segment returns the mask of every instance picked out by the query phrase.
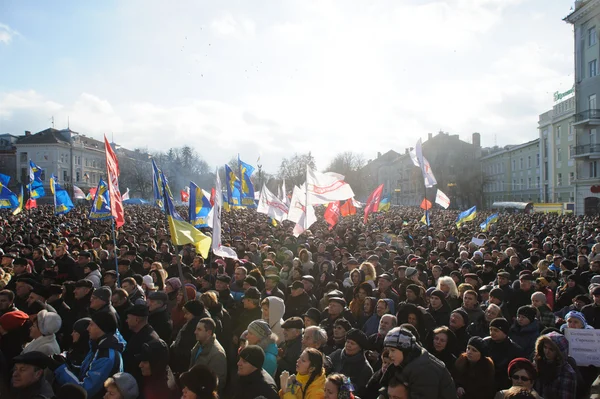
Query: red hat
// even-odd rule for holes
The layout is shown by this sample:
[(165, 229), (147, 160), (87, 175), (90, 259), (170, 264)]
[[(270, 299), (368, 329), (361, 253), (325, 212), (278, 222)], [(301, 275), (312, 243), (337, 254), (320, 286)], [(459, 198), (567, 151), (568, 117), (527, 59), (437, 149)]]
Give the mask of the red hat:
[(16, 329), (20, 327), (28, 320), (29, 320), (29, 316), (25, 313), (21, 311), (17, 310), (18, 311), (12, 311), (7, 313), (0, 317), (0, 325), (4, 330), (8, 332)]

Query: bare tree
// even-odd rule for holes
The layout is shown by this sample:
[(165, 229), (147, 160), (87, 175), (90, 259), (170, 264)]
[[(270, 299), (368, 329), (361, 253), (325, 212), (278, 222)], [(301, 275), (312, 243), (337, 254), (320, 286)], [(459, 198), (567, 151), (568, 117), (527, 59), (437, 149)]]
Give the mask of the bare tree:
[(342, 153), (337, 154), (325, 170), (325, 172), (335, 172), (345, 176), (345, 180), (352, 188), (355, 194), (360, 197), (365, 194), (368, 189), (368, 182), (365, 181), (362, 170), (366, 163), (362, 154), (355, 153), (350, 151), (347, 151)]
[(286, 183), (293, 187), (292, 185), (301, 185), (306, 179), (306, 169), (307, 165), (315, 169), (315, 161), (310, 152), (307, 154), (295, 154), (288, 158), (284, 158), (281, 163), (278, 173), (278, 179), (286, 179)]

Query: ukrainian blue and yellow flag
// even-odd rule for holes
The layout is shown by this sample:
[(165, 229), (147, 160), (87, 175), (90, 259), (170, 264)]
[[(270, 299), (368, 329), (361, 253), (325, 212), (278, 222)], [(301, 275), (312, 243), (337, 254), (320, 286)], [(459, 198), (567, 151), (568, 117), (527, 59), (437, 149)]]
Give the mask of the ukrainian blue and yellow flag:
[(189, 217), (189, 221), (195, 228), (206, 227), (213, 227), (208, 225), (208, 216), (212, 207), (209, 199), (205, 197), (201, 189), (195, 183), (191, 182), (190, 183)]
[(473, 207), (460, 213), (456, 219), (456, 223), (457, 227), (459, 227), (464, 223), (468, 221), (471, 221), (475, 219), (477, 213), (476, 208), (476, 206), (473, 206)]
[(102, 220), (109, 219), (113, 218), (110, 205), (110, 197), (109, 193), (108, 186), (104, 180), (100, 178), (97, 188), (88, 217), (88, 219), (93, 220)]
[(378, 207), (378, 212), (384, 212), (389, 210), (391, 206), (391, 194), (389, 194), (382, 199), (381, 199), (379, 204)]
[(13, 215), (17, 215), (18, 214), (22, 211), (24, 202), (23, 185), (21, 185), (20, 188), (20, 193), (18, 196), (18, 200), (19, 204), (18, 205), (13, 211)]
[(35, 180), (40, 180), (41, 182), (41, 177), (43, 169), (38, 166), (32, 161), (30, 159), (29, 164), (29, 174), (30, 182), (32, 182)]
[(0, 209), (8, 208), (12, 209), (19, 206), (19, 200), (16, 194), (15, 194), (0, 182)]
[(235, 174), (231, 168), (226, 163), (225, 167), (226, 181), (228, 200), (230, 207), (236, 208), (241, 206), (241, 198), (240, 181)]
[(30, 160), (29, 163), (29, 178), (30, 182), (27, 187), (27, 189), (30, 194), (30, 198), (34, 199), (42, 197), (45, 195), (45, 191), (43, 187), (42, 174), (43, 170), (38, 166)]
[(152, 162), (153, 170), (153, 184), (154, 204), (160, 208), (164, 211), (163, 195), (162, 172), (158, 168), (153, 158)]
[(66, 190), (62, 188), (56, 180), (56, 176), (52, 175), (50, 181), (50, 189), (54, 197), (55, 210), (55, 214), (65, 214), (69, 212), (74, 206), (71, 199), (68, 194)]
[(255, 208), (256, 206), (254, 195), (255, 194), (253, 184), (251, 180), (251, 176), (255, 169), (254, 167), (240, 160), (239, 153), (238, 156), (239, 173), (241, 181), (240, 185), (241, 201), (241, 205), (245, 207), (251, 208)]
[(499, 216), (496, 212), (496, 214), (490, 215), (484, 222), (480, 224), (480, 227), (483, 232), (487, 232), (492, 224), (496, 223), (499, 219)]
[(425, 210), (425, 212), (423, 216), (420, 221), (422, 223), (428, 226), (430, 226), (429, 210)]
[(169, 194), (170, 190), (166, 181), (163, 179), (162, 181), (164, 197), (163, 198), (165, 211), (169, 225), (171, 240), (174, 245), (194, 244), (197, 252), (205, 258), (207, 257), (211, 246), (211, 238), (205, 235), (189, 223), (184, 220), (174, 207), (172, 195)]
[(11, 179), (10, 176), (0, 173), (0, 184), (2, 184), (4, 186), (8, 186), (10, 179)]

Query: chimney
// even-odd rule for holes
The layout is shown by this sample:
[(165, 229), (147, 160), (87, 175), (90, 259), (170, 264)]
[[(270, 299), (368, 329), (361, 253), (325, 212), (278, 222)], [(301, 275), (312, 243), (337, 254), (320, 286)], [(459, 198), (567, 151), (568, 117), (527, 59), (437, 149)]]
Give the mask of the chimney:
[(433, 133), (428, 133), (428, 140), (431, 140), (433, 136)]
[(481, 147), (481, 140), (480, 133), (475, 132), (475, 133), (472, 134), (472, 143), (474, 147), (479, 148)]
[(381, 156), (381, 152), (377, 152), (377, 158), (380, 158)]
[(27, 131), (26, 129), (25, 134), (25, 136), (31, 136), (31, 131)]

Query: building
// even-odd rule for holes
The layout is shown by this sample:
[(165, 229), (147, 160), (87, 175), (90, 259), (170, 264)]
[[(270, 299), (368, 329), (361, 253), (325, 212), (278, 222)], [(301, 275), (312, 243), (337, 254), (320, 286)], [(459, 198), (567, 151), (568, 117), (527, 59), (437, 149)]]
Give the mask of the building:
[(575, 105), (574, 88), (562, 93), (556, 92), (554, 95), (555, 103), (552, 110), (547, 111), (539, 116), (538, 127), (539, 131), (540, 155), (542, 160), (541, 177), (542, 183), (541, 198), (539, 202), (553, 203), (570, 202), (575, 202), (576, 186), (575, 134), (574, 124), (575, 120)]
[(541, 168), (540, 157), (539, 138), (519, 145), (509, 145), (502, 148), (497, 147), (484, 149), (481, 159), (481, 168), (483, 176), (483, 207), (489, 209), (494, 202), (508, 201), (525, 202), (540, 202), (542, 197)]
[(575, 195), (576, 213), (591, 215), (600, 214), (600, 193), (592, 193), (592, 187), (600, 184), (600, 141), (598, 129), (600, 129), (600, 107), (597, 100), (600, 95), (600, 78), (599, 74), (600, 46), (598, 33), (600, 32), (600, 0), (576, 0), (574, 6), (574, 11), (566, 17), (565, 21), (574, 26), (574, 39), (575, 57), (574, 61), (575, 75), (575, 99), (574, 144), (576, 164), (575, 180), (576, 186)]
[(16, 164), (16, 145), (18, 137), (7, 133), (5, 134), (0, 134), (0, 173), (10, 176), (9, 188), (14, 188), (17, 182), (16, 179), (17, 175)]

